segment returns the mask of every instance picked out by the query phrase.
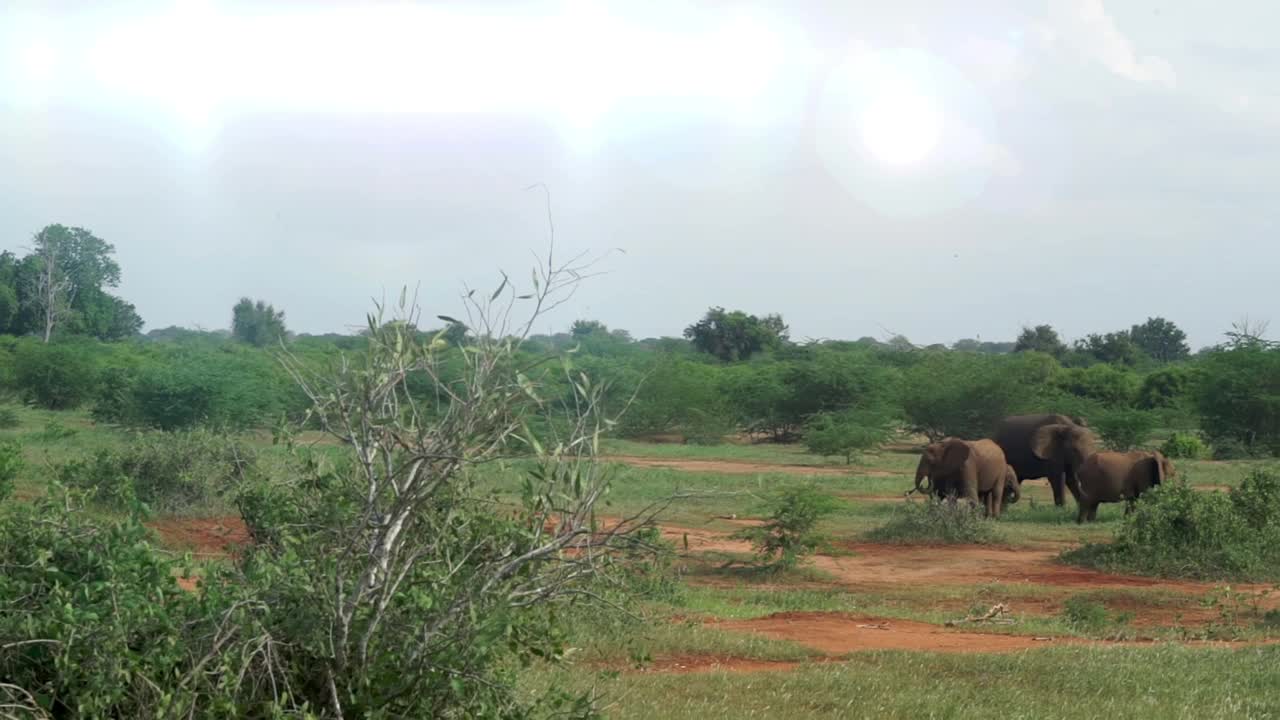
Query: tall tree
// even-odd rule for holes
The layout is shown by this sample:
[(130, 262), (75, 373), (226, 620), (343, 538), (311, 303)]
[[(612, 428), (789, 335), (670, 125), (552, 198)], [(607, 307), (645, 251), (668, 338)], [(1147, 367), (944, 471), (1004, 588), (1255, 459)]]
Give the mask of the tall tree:
[(1187, 358), (1190, 354), (1190, 349), (1186, 341), (1186, 334), (1172, 322), (1160, 317), (1149, 318), (1143, 323), (1132, 327), (1130, 334), (1135, 345), (1155, 360), (1162, 362), (1171, 362)]
[(1067, 348), (1051, 325), (1044, 324), (1033, 327), (1024, 327), (1015, 343), (1014, 352), (1036, 351), (1044, 353), (1060, 359), (1065, 353)]
[(743, 360), (760, 351), (778, 347), (787, 341), (789, 330), (779, 314), (766, 315), (762, 318), (739, 311), (726, 312), (722, 307), (714, 307), (709, 309), (703, 319), (685, 329), (683, 334), (697, 350), (711, 354), (725, 361)]
[(239, 340), (261, 348), (286, 338), (287, 332), (284, 321), (284, 311), (278, 311), (271, 305), (259, 300), (255, 302), (248, 297), (244, 297), (233, 307), (232, 336)]
[[(83, 228), (52, 224), (34, 235), (32, 253), (20, 262), (10, 263), (8, 258), (0, 258), (0, 276), (12, 269), (14, 290), (20, 306), (16, 323), (23, 330), (41, 334), (46, 344), (61, 325), (68, 324), (72, 331), (83, 332), (107, 339), (122, 334), (132, 334), (128, 328), (142, 326), (133, 306), (108, 293), (103, 289), (118, 287), (121, 274), (120, 267), (113, 257), (115, 247)], [(103, 335), (94, 328), (108, 328)]]

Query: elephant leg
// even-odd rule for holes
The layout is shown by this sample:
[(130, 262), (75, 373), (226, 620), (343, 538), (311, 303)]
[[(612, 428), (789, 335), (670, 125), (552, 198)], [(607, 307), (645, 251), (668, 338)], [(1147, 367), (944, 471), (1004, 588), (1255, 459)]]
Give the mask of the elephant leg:
[(1065, 504), (1064, 500), (1063, 487), (1064, 481), (1062, 472), (1057, 469), (1053, 469), (1047, 478), (1051, 487), (1055, 506), (1061, 507)]
[(1097, 512), (1099, 505), (1098, 503), (1094, 503), (1094, 504), (1090, 506), (1088, 513), (1088, 521), (1093, 523), (1096, 519)]

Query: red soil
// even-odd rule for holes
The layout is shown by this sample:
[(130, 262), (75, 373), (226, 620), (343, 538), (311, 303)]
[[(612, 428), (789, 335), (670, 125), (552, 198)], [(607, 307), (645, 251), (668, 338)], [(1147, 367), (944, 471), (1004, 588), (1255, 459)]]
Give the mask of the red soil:
[(190, 551), (198, 557), (226, 557), (238, 546), (248, 544), (251, 540), (247, 528), (238, 516), (227, 516), (212, 518), (186, 518), (172, 517), (147, 524), (156, 531), (165, 545)]
[(926, 623), (903, 620), (877, 618), (841, 613), (809, 612), (787, 612), (754, 619), (715, 622), (714, 626), (722, 630), (754, 633), (777, 639), (792, 641), (827, 653), (838, 654), (870, 650), (910, 650), (940, 652), (979, 653), (1012, 652), (1049, 645), (1088, 642), (1069, 638), (1038, 638), (1022, 635), (1006, 635), (955, 630)]

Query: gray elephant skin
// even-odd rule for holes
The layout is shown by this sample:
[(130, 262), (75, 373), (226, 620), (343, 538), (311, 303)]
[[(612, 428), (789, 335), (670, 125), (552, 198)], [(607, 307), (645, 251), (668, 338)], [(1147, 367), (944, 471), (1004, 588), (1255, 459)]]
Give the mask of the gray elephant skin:
[(1059, 414), (1041, 414), (1010, 416), (1001, 421), (992, 435), (993, 440), (998, 444), (1004, 453), (1008, 464), (1015, 470), (1018, 482), (1043, 477), (1047, 478), (1052, 489), (1055, 506), (1065, 505), (1064, 485), (1078, 502), (1077, 484), (1078, 465), (1074, 464), (1071, 458), (1064, 455), (1045, 457), (1037, 454), (1032, 447), (1033, 437), (1040, 428), (1051, 425), (1069, 425), (1080, 428), (1092, 439), (1092, 435), (1083, 419)]
[(1033, 439), (1033, 448), (1043, 457), (1067, 456), (1078, 469), (1077, 522), (1095, 521), (1098, 506), (1103, 503), (1126, 502), (1126, 514), (1130, 513), (1137, 500), (1144, 492), (1174, 476), (1175, 468), (1168, 458), (1156, 451), (1115, 452), (1111, 451), (1095, 452), (1092, 442), (1087, 437), (1082, 444), (1080, 429), (1073, 425), (1058, 424), (1041, 427)]
[(923, 480), (928, 479), (933, 494), (940, 498), (963, 497), (975, 504), (982, 503), (988, 516), (994, 518), (999, 517), (1004, 503), (1017, 501), (1020, 497), (1016, 475), (1006, 462), (1003, 451), (991, 440), (966, 441), (955, 438), (947, 438), (929, 445), (923, 451), (917, 469), (915, 483), (917, 490), (924, 492)]

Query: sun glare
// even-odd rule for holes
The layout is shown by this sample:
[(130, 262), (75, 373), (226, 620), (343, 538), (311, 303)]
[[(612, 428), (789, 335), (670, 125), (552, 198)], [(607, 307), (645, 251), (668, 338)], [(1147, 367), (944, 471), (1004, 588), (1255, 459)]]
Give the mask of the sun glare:
[(867, 151), (879, 161), (887, 165), (899, 167), (915, 165), (927, 158), (937, 145), (942, 129), (942, 117), (936, 106), (928, 98), (910, 91), (896, 90), (872, 98), (858, 121), (862, 143)]

